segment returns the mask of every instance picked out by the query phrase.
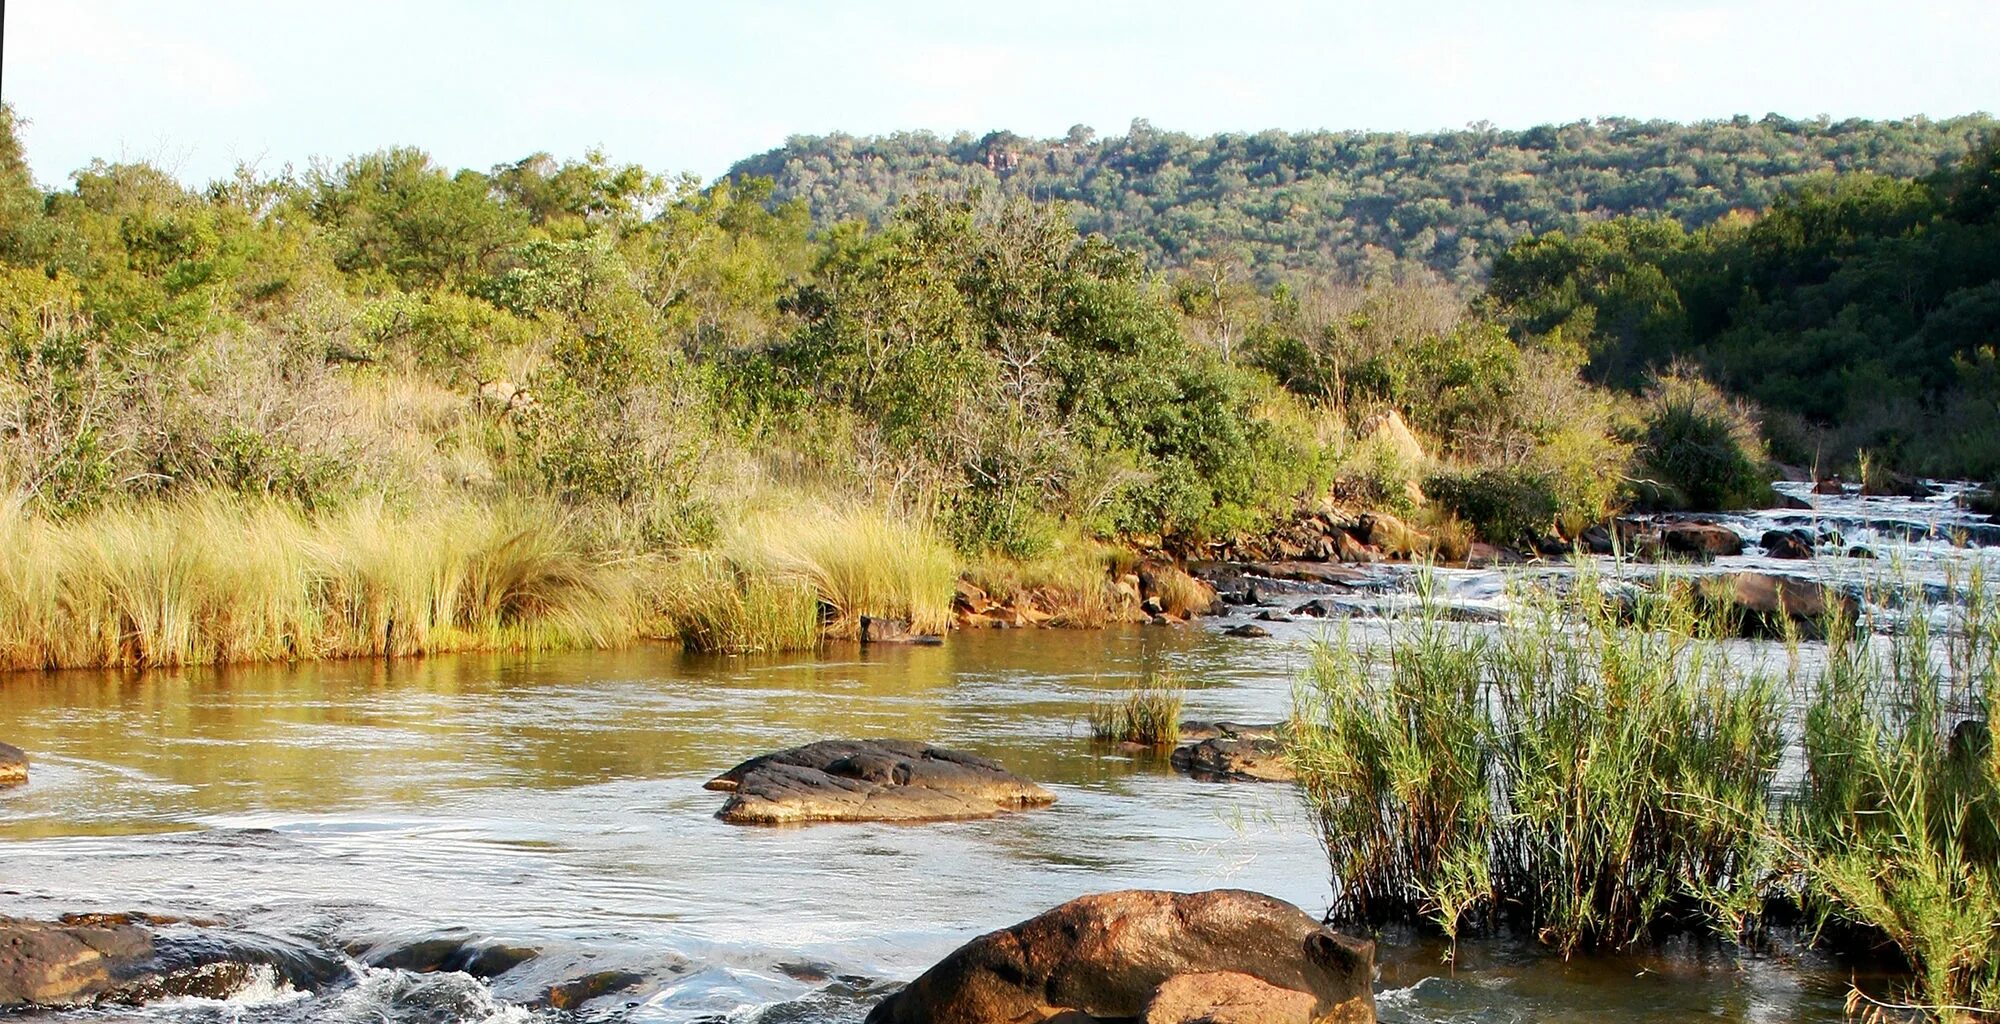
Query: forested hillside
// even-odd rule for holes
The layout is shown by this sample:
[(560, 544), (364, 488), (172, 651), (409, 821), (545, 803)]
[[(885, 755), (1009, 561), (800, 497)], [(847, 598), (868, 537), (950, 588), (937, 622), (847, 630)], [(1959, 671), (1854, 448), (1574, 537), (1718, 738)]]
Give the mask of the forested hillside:
[(779, 148), (737, 163), (730, 176), (773, 178), (779, 199), (804, 198), (820, 225), (857, 217), (879, 224), (902, 196), (925, 190), (982, 188), (1067, 204), (1080, 231), (1103, 234), (1166, 269), (1206, 260), (1266, 281), (1303, 274), (1378, 281), (1422, 266), (1460, 283), (1478, 279), (1500, 251), (1520, 237), (1617, 215), (1660, 214), (1694, 229), (1738, 209), (1762, 210), (1814, 174), (1860, 171), (1913, 179), (1961, 157), (1995, 122), (1982, 114), (1939, 121), (1792, 120), (1774, 116), (1692, 124), (1612, 118), (1504, 132), (1485, 125), (1429, 134), (1331, 132), (1186, 135), (1134, 121), (1127, 134), (1099, 139), (1084, 125), (1060, 139), (1031, 139), (1001, 131), (988, 134), (795, 137)]
[(1650, 371), (1678, 360), (1698, 363), (1724, 386), (1763, 405), (1779, 456), (1842, 471), (1860, 460), (1942, 475), (2000, 475), (2000, 373), (1994, 350), (2000, 342), (2000, 149), (1990, 146), (1960, 164), (1915, 181), (1858, 173), (1812, 183), (1755, 218), (1731, 218), (1694, 232), (1660, 218), (1623, 218), (1522, 241), (1501, 257), (1493, 273), (1492, 296), (1511, 313), (1519, 336), (1563, 337), (1587, 349), (1595, 377), (1622, 386), (1639, 386)]

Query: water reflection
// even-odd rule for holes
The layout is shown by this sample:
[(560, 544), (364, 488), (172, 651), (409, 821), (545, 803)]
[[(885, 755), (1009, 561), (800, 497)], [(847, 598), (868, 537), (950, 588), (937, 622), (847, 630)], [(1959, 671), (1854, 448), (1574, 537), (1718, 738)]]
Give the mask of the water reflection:
[[(208, 916), (341, 949), (370, 949), (450, 929), (545, 950), (543, 971), (629, 969), (649, 979), (613, 1017), (633, 1021), (858, 1019), (873, 990), (856, 979), (906, 979), (969, 937), (1086, 892), (1129, 886), (1193, 889), (1239, 884), (1319, 909), (1328, 901), (1322, 856), (1290, 787), (1201, 783), (1090, 743), (1080, 723), (1091, 701), (1147, 674), (1170, 671), (1189, 684), (1188, 714), (1251, 721), (1280, 718), (1318, 623), (1274, 624), (1275, 640), (1245, 643), (1204, 628), (970, 633), (937, 648), (833, 648), (816, 657), (718, 658), (654, 647), (554, 655), (487, 655), (134, 674), (68, 673), (0, 679), (0, 735), (36, 756), (34, 782), (0, 799), (0, 914), (135, 909)], [(1605, 1019), (1677, 1020), (1695, 1012), (1731, 1021), (1838, 1019), (1838, 986), (1794, 964), (1665, 957), (1649, 968), (1618, 960), (1559, 964), (1500, 946), (1441, 972), (1434, 948), (1400, 943), (1385, 958), (1385, 1020)], [(751, 754), (828, 736), (911, 736), (991, 755), (1058, 792), (1053, 808), (984, 821), (922, 826), (842, 825), (760, 830), (720, 824), (704, 780)], [(307, 1020), (349, 1010), (307, 1003), (234, 1008), (241, 1020)], [(374, 1020), (435, 1019), (389, 999)], [(206, 1020), (192, 1008), (146, 1010), (144, 1019)], [(355, 991), (404, 991), (371, 973)], [(822, 964), (819, 974), (779, 969), (779, 964)]]

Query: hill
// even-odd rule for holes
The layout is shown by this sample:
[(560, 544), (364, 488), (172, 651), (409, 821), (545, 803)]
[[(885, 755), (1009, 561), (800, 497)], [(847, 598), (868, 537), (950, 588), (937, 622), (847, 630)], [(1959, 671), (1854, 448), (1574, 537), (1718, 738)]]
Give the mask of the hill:
[(1239, 267), (1266, 282), (1303, 275), (1377, 281), (1423, 268), (1460, 282), (1481, 279), (1495, 257), (1521, 237), (1623, 215), (1663, 215), (1696, 229), (1739, 209), (1761, 210), (1814, 176), (1851, 171), (1914, 179), (1962, 158), (1997, 122), (1983, 114), (1936, 120), (1794, 120), (1774, 115), (1690, 124), (1612, 118), (1504, 132), (1485, 125), (1434, 133), (1325, 132), (1188, 135), (1134, 121), (1125, 135), (1100, 138), (1081, 124), (1060, 139), (1035, 139), (1000, 130), (984, 135), (795, 136), (781, 147), (736, 163), (731, 178), (770, 177), (779, 200), (804, 199), (819, 225), (858, 217), (879, 225), (900, 197), (925, 189), (990, 190), (1068, 204), (1078, 227), (1143, 253), (1156, 267), (1177, 267), (1206, 261)]

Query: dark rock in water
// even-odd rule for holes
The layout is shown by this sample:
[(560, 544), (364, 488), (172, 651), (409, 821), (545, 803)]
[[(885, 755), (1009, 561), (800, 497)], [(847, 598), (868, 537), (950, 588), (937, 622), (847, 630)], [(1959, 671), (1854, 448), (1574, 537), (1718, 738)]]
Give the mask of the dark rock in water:
[(1812, 489), (1812, 494), (1828, 496), (1838, 496), (1846, 493), (1846, 485), (1837, 477), (1818, 480)]
[(1661, 525), (1661, 538), (1666, 550), (1671, 553), (1695, 556), (1703, 559), (1741, 555), (1744, 547), (1741, 537), (1733, 530), (1719, 524), (1698, 522), (1681, 522)]
[(170, 999), (200, 998), (220, 1001), (231, 998), (260, 980), (260, 965), (239, 961), (217, 961), (146, 976), (108, 992), (99, 998), (100, 1004), (141, 1006)]
[(886, 821), (915, 822), (987, 817), (1003, 812), (1053, 804), (1054, 794), (984, 758), (903, 740), (828, 740), (754, 758), (706, 783), (708, 789), (732, 793), (717, 817), (738, 824), (780, 824), (831, 821)]
[[(1147, 1024), (1196, 1024), (1201, 1021), (1373, 1022), (1373, 943), (1340, 935), (1286, 902), (1238, 889), (1186, 894), (1134, 890), (1081, 897), (1023, 923), (973, 939), (874, 1008), (867, 1024), (1017, 1024), (1023, 1022), (1143, 1021)], [(1257, 1006), (1282, 1007), (1287, 1016), (1242, 1018), (1216, 1006), (1230, 993), (1255, 993)]]
[(1276, 739), (1283, 723), (1261, 724), (1247, 724), (1224, 721), (1190, 720), (1180, 722), (1178, 728), (1179, 739), (1183, 742), (1193, 742), (1215, 738), (1240, 739)]
[(548, 987), (543, 998), (537, 1001), (539, 1005), (563, 1011), (573, 1011), (589, 1001), (635, 988), (647, 981), (644, 975), (625, 970), (602, 970)]
[(1215, 737), (1177, 747), (1170, 756), (1172, 766), (1197, 778), (1213, 781), (1289, 782), (1296, 780), (1296, 773), (1284, 754), (1281, 742), (1272, 738), (1237, 738)]
[(1849, 549), (1847, 553), (1848, 557), (1857, 559), (1874, 560), (1878, 557), (1874, 551), (1866, 547), (1857, 545)]
[(25, 784), (28, 780), (29, 761), (25, 753), (18, 748), (5, 743), (0, 743), (0, 789)]
[(1279, 611), (1267, 610), (1258, 614), (1254, 617), (1261, 621), (1282, 623), (1294, 621), (1291, 615)]
[(1228, 636), (1240, 638), (1267, 638), (1272, 635), (1268, 630), (1255, 624), (1246, 623), (1229, 628), (1223, 631)]
[(1473, 568), (1516, 565), (1525, 563), (1527, 558), (1518, 551), (1481, 542), (1475, 542), (1470, 545), (1466, 559), (1466, 565)]
[(371, 966), (425, 973), (455, 970), (483, 980), (494, 978), (540, 955), (539, 949), (475, 940), (468, 935), (458, 934), (433, 937), (365, 953), (359, 957)]
[(1786, 494), (1778, 494), (1774, 506), (1781, 509), (1808, 511), (1813, 510), (1814, 507), (1810, 501), (1794, 495)]
[(935, 635), (912, 633), (907, 620), (861, 616), (859, 638), (862, 644), (911, 644), (934, 645), (943, 643), (943, 638)]
[(1768, 530), (1761, 536), (1760, 543), (1770, 558), (1795, 560), (1812, 558), (1814, 553), (1813, 538), (1803, 530)]
[(154, 955), (153, 937), (147, 930), (131, 924), (61, 924), (0, 917), (0, 1008), (30, 1005), (52, 1006), (75, 1005), (93, 1000), (121, 983), (137, 980), (140, 970)]
[(1586, 528), (1578, 538), (1580, 546), (1586, 551), (1595, 555), (1613, 555), (1616, 549), (1611, 531), (1601, 524)]
[(1318, 598), (1303, 603), (1292, 610), (1292, 615), (1316, 618), (1328, 618), (1351, 617), (1360, 613), (1355, 606), (1324, 598)]
[(1837, 609), (1851, 617), (1854, 612), (1853, 598), (1815, 582), (1772, 574), (1745, 572), (1719, 578), (1711, 584), (1710, 597), (1719, 596), (1737, 618), (1740, 631), (1749, 636), (1776, 636), (1784, 634), (1787, 619), (1808, 636), (1818, 635), (1826, 619)]
[(1890, 471), (1871, 479), (1865, 479), (1861, 490), (1862, 496), (1920, 498), (1929, 496), (1929, 488), (1914, 477), (1898, 472)]

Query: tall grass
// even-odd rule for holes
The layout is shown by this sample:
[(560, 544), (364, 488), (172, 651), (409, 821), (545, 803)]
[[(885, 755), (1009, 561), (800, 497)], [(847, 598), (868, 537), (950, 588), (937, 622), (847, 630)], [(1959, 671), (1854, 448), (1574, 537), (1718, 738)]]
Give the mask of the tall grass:
[(1808, 781), (1786, 807), (1781, 841), (1797, 862), (1806, 900), (1822, 921), (1840, 921), (1879, 933), (1905, 954), (1917, 981), (1907, 999), (1928, 1005), (1944, 1019), (1989, 1019), (2000, 1007), (2000, 759), (1989, 732), (2000, 685), (2000, 614), (1977, 561), (1965, 579), (1948, 579), (1946, 592), (1957, 595), (1940, 636), (1935, 634), (1919, 594), (1906, 594), (1907, 606), (1920, 611), (1882, 639), (1847, 626), (1830, 631), (1826, 664), (1807, 696), (1804, 735)]
[(1162, 675), (1135, 686), (1121, 698), (1094, 700), (1089, 713), (1089, 721), (1094, 738), (1105, 741), (1170, 747), (1178, 741), (1180, 716), (1184, 703), (1185, 687), (1173, 677)]
[(1333, 867), (1337, 914), (1366, 922), (1423, 918), (1455, 938), (1463, 928), (1521, 927), (1562, 950), (1631, 944), (1669, 914), (1710, 919), (1718, 906), (1746, 905), (1763, 857), (1745, 812), (1759, 812), (1781, 752), (1778, 685), (1734, 667), (1691, 601), (1669, 596), (1631, 606), (1609, 600), (1588, 574), (1569, 590), (1523, 590), (1510, 628), (1494, 633), (1447, 621), (1424, 576), (1415, 615), (1396, 624), (1382, 649), (1343, 642), (1321, 646), (1298, 697), (1291, 747)]
[[(1415, 614), (1392, 624), (1383, 642), (1322, 644), (1300, 689), (1288, 747), (1318, 821), (1335, 884), (1335, 914), (1357, 921), (1427, 921), (1454, 939), (1465, 929), (1521, 928), (1562, 951), (1632, 944), (1663, 928), (1704, 928), (1742, 936), (1775, 899), (1900, 950), (1914, 970), (1902, 1006), (1945, 1019), (1989, 1019), (2000, 1007), (2000, 759), (1989, 733), (2000, 683), (2000, 610), (1977, 562), (1964, 577), (1947, 578), (1939, 623), (1919, 587), (1869, 602), (1909, 613), (1862, 624), (1835, 605), (1822, 658), (1804, 657), (1796, 630), (1784, 638), (1789, 668), (1780, 679), (1731, 644), (1728, 616), (1694, 588), (1666, 579), (1647, 587), (1607, 586), (1583, 568), (1571, 586), (1522, 588), (1512, 618), (1498, 631), (1447, 622), (1424, 582)], [(1794, 753), (1804, 772), (1781, 786), (1778, 768)]]
[(78, 519), (50, 523), (10, 506), (0, 509), (0, 668), (137, 667), (257, 660), (412, 654), (466, 649), (604, 646), (635, 637), (641, 623), (631, 569), (595, 557), (559, 516), (539, 508), (465, 504), (409, 513), (366, 501), (333, 516), (309, 517), (288, 504), (209, 494), (133, 507), (112, 507)]
[(905, 620), (916, 634), (938, 634), (948, 630), (958, 561), (950, 546), (926, 523), (867, 508), (827, 509), (821, 508), (758, 517), (742, 525), (724, 546), (728, 558), (751, 578), (804, 588), (816, 595), (826, 637), (856, 638), (862, 616)]

